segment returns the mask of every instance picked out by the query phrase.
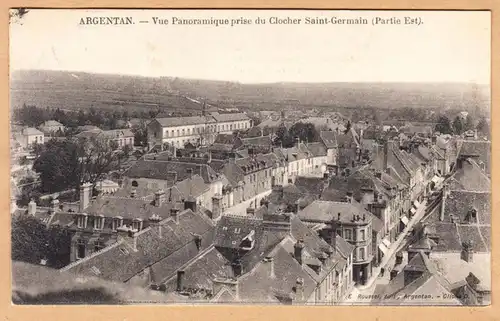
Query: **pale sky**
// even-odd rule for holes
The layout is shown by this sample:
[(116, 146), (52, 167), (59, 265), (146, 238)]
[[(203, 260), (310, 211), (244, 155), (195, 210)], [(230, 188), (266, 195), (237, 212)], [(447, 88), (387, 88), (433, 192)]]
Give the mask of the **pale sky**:
[[(236, 81), (246, 83), (275, 82), (465, 82), (490, 84), (490, 12), (431, 11), (277, 11), (223, 10), (38, 10), (30, 11), (23, 19), (22, 24), (11, 24), (10, 51), (11, 70), (26, 69), (47, 69), (150, 76), (164, 76)], [(152, 17), (221, 18), (236, 19), (242, 16), (253, 21), (252, 25), (239, 26), (153, 25)], [(369, 25), (270, 25), (268, 19), (275, 16), (301, 18), (303, 23), (306, 17), (367, 18)], [(132, 25), (79, 25), (80, 18), (87, 16), (131, 16), (136, 22)], [(405, 16), (420, 17), (423, 25), (371, 25), (374, 16), (386, 18), (397, 17), (403, 20)], [(257, 25), (253, 22), (259, 16), (268, 21), (265, 25)], [(139, 23), (140, 20), (150, 20), (148, 24)]]

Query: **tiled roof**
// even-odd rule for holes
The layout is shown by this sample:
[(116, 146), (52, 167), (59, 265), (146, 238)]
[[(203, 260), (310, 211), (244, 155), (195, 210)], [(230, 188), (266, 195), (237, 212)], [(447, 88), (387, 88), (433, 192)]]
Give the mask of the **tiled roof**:
[(459, 168), (448, 181), (450, 190), (465, 190), (473, 192), (487, 192), (491, 191), (491, 181), (488, 176), (484, 173), (474, 160), (468, 159), (462, 162), (462, 168)]
[(340, 222), (352, 223), (353, 216), (360, 216), (360, 222), (363, 222), (363, 217), (365, 217), (367, 223), (373, 219), (373, 214), (372, 214), (361, 207), (351, 203), (337, 202), (316, 200), (308, 206), (298, 213), (299, 217), (304, 221), (319, 222), (329, 222), (333, 219), (338, 219), (338, 215), (340, 212)]
[(211, 122), (214, 122), (214, 119), (211, 117), (195, 116), (191, 116), (193, 117), (176, 117), (158, 118), (154, 119), (163, 127), (171, 127), (191, 125), (199, 125)]
[(298, 190), (299, 191), (304, 194), (311, 194), (316, 196), (319, 198), (324, 189), (325, 185), (325, 179), (321, 178), (312, 177), (308, 177), (298, 176), (294, 184), (295, 186)]
[(43, 135), (43, 133), (37, 129), (35, 128), (29, 127), (24, 129), (23, 128), (22, 134), (26, 136), (39, 135)]
[(191, 169), (192, 173), (200, 175), (206, 183), (210, 183), (218, 178), (217, 174), (212, 168), (205, 164), (200, 164), (176, 161), (140, 160), (123, 173), (123, 177), (136, 178), (149, 178), (161, 180), (168, 180), (171, 178), (169, 172), (177, 172), (177, 180), (183, 180), (189, 177), (188, 169)]
[(230, 145), (235, 148), (236, 148), (242, 145), (242, 141), (240, 137), (233, 135), (235, 134), (218, 134), (214, 140), (214, 144), (229, 145)]
[(477, 213), (477, 219), (479, 224), (488, 225), (491, 223), (491, 193), (483, 193), (464, 191), (451, 191), (446, 200), (444, 212), (444, 217), (445, 221), (451, 222), (451, 215), (453, 215), (458, 222), (465, 222), (470, 211), (474, 209)]
[(259, 136), (261, 137), (257, 137), (243, 138), (241, 139), (244, 145), (247, 146), (272, 146), (273, 143), (271, 138), (268, 136)]
[[(270, 275), (270, 262), (259, 262), (255, 268), (249, 273), (240, 278), (239, 291), (240, 299), (245, 302), (252, 302), (256, 303), (273, 302), (278, 303), (281, 296), (295, 296), (295, 302), (304, 302), (311, 296), (316, 287), (316, 282), (298, 263), (290, 254), (285, 247), (293, 246), (294, 242), (289, 236), (276, 246), (268, 256), (273, 257), (274, 275)], [(297, 296), (294, 290), (297, 283), (298, 278), (302, 280), (303, 294)]]
[(49, 121), (45, 121), (41, 126), (46, 127), (50, 127), (55, 126), (60, 127), (58, 126), (63, 126), (60, 122), (53, 120), (47, 120)]
[(134, 136), (133, 132), (129, 129), (117, 129), (115, 130), (110, 130), (102, 131), (101, 134), (110, 139), (119, 138), (125, 138), (134, 137)]
[(198, 175), (193, 175), (193, 176), (185, 179), (185, 180), (177, 182), (174, 186), (178, 189), (184, 198), (186, 198), (189, 196), (198, 197), (203, 194), (210, 190), (210, 186), (205, 183), (202, 177)]
[(239, 121), (250, 120), (250, 119), (246, 114), (242, 113), (223, 113), (225, 114), (212, 113), (211, 116), (218, 122), (226, 122)]
[(431, 260), (436, 266), (439, 273), (451, 283), (462, 281), (471, 273), (472, 273), (480, 280), (483, 287), (487, 289), (491, 289), (491, 257), (490, 253), (474, 253), (473, 262), (467, 262), (461, 259), (460, 253), (446, 252), (431, 255)]
[(327, 151), (323, 143), (315, 142), (313, 143), (308, 143), (307, 145), (307, 149), (311, 152), (314, 157), (327, 156)]
[(327, 148), (331, 149), (332, 148), (336, 148), (337, 146), (337, 137), (336, 132), (332, 131), (321, 131), (320, 133), (320, 137), (323, 142)]
[[(178, 224), (171, 218), (161, 221), (161, 238), (158, 227), (150, 227), (135, 234), (137, 251), (133, 251), (132, 238), (128, 237), (92, 255), (64, 268), (72, 272), (90, 275), (94, 274), (93, 267), (97, 268), (100, 272), (99, 276), (106, 279), (125, 282), (145, 269), (150, 266), (158, 281), (168, 277), (180, 267), (195, 257), (199, 252), (212, 244), (214, 228), (213, 223), (202, 214), (194, 213), (190, 209), (178, 213)], [(193, 233), (201, 236), (202, 242), (200, 250), (195, 244)]]
[[(231, 279), (235, 277), (231, 266), (231, 262), (226, 259), (215, 247), (211, 246), (206, 250), (185, 265), (180, 268), (184, 272), (182, 282), (184, 288), (189, 289), (213, 289), (213, 282), (215, 278), (227, 279)], [(177, 275), (174, 275), (167, 283), (167, 291), (176, 291)]]
[(238, 249), (243, 239), (253, 231), (254, 231), (256, 239), (262, 236), (262, 220), (254, 219), (245, 217), (229, 216), (222, 216), (218, 222), (216, 231), (215, 246), (231, 249)]

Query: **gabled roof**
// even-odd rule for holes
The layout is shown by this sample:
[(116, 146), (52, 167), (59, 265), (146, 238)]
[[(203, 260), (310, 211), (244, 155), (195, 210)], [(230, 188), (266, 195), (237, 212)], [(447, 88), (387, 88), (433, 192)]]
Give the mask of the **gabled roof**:
[(136, 178), (149, 178), (161, 180), (168, 180), (171, 178), (169, 172), (177, 172), (177, 181), (187, 179), (191, 174), (187, 172), (189, 168), (192, 172), (192, 174), (197, 174), (204, 178), (205, 183), (210, 183), (213, 181), (219, 179), (217, 173), (209, 166), (205, 164), (200, 164), (175, 161), (176, 160), (169, 161), (147, 160), (142, 159), (138, 161), (123, 173), (123, 177)]
[(304, 221), (319, 222), (331, 222), (333, 219), (338, 220), (338, 214), (340, 214), (340, 221), (344, 223), (352, 223), (353, 216), (359, 216), (361, 220), (358, 222), (363, 222), (363, 216), (367, 223), (372, 221), (373, 215), (361, 206), (355, 204), (355, 200), (354, 203), (326, 201), (316, 200), (308, 206), (298, 213), (299, 217)]
[(242, 113), (226, 113), (222, 114), (216, 113), (212, 113), (211, 115), (215, 120), (217, 122), (226, 122), (241, 121), (250, 120), (250, 119), (246, 114)]
[(464, 190), (474, 192), (491, 192), (491, 181), (489, 178), (474, 160), (470, 159), (466, 159), (466, 160), (462, 162), (462, 168), (459, 168), (448, 181), (450, 190)]
[(215, 122), (215, 120), (211, 117), (195, 116), (191, 116), (193, 117), (174, 117), (158, 118), (154, 119), (163, 127), (172, 127), (192, 125), (200, 125), (202, 124)]
[(327, 155), (327, 151), (324, 145), (324, 144), (317, 142), (312, 142), (314, 143), (309, 143), (307, 144), (307, 148), (311, 153), (314, 157), (328, 156)]
[[(180, 267), (198, 255), (199, 251), (209, 247), (213, 242), (214, 224), (201, 213), (194, 213), (189, 209), (178, 213), (178, 220), (177, 224), (171, 217), (161, 222), (161, 238), (158, 227), (149, 227), (135, 234), (137, 250), (133, 250), (133, 241), (131, 237), (122, 238), (117, 242), (96, 253), (69, 265), (62, 269), (87, 275), (93, 275), (96, 267), (99, 272), (99, 277), (116, 281), (125, 282), (145, 269), (150, 267), (159, 280), (167, 278)], [(193, 233), (202, 237), (201, 249), (197, 248), (194, 240)]]
[(321, 131), (320, 133), (320, 137), (325, 146), (329, 149), (338, 147), (337, 141), (337, 137), (336, 132), (332, 131)]
[(22, 134), (26, 136), (39, 135), (43, 135), (43, 133), (37, 129), (35, 128), (29, 127), (24, 129), (23, 128)]

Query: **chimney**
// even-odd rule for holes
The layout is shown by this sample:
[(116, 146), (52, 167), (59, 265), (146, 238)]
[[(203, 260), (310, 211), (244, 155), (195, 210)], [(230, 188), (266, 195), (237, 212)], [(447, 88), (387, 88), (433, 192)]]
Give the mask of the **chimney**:
[(186, 169), (187, 177), (191, 179), (193, 175), (193, 171), (192, 168), (188, 168)]
[(88, 183), (83, 183), (80, 187), (80, 195), (79, 212), (82, 213), (89, 206), (91, 197), (92, 190), (92, 186), (91, 184), (87, 182)]
[(233, 270), (234, 276), (237, 277), (241, 276), (242, 275), (244, 271), (243, 270), (243, 265), (240, 259), (236, 259), (231, 265)]
[(212, 197), (212, 220), (217, 220), (222, 214), (222, 196), (219, 194), (217, 194)]
[(449, 192), (449, 188), (447, 184), (445, 184), (443, 188), (441, 204), (440, 209), (440, 221), (444, 221), (445, 217), (445, 212), (446, 200), (448, 196)]
[(172, 185), (174, 185), (177, 181), (177, 172), (175, 171), (169, 171), (168, 174), (169, 178), (173, 179), (172, 180)]
[(302, 278), (297, 278), (295, 288), (296, 300), (300, 300), (301, 302), (304, 298), (304, 288), (303, 290), (304, 284), (304, 279)]
[(54, 213), (58, 211), (59, 209), (59, 203), (60, 203), (58, 199), (53, 199), (51, 202), (51, 212)]
[(180, 223), (179, 222), (179, 209), (174, 205), (175, 206), (170, 209), (170, 215), (173, 219), (176, 224)]
[(152, 226), (156, 226), (158, 229), (158, 234), (159, 238), (162, 238), (162, 227), (160, 223), (162, 219), (159, 215), (155, 214), (153, 214), (149, 219), (150, 221)]
[(32, 198), (28, 205), (28, 215), (34, 216), (36, 213), (37, 205), (36, 203)]
[(353, 192), (351, 191), (347, 191), (346, 196), (346, 202), (348, 203), (352, 203), (353, 196)]
[(474, 253), (473, 245), (473, 241), (471, 240), (466, 241), (462, 242), (461, 257), (461, 259), (465, 261), (465, 262), (472, 263), (473, 261), (473, 251)]
[(333, 219), (332, 218), (329, 234), (329, 238), (330, 242), (329, 243), (335, 253), (337, 249), (336, 245), (336, 241), (337, 231), (339, 227), (341, 213), (338, 213), (338, 217), (337, 220)]
[(269, 256), (265, 258), (264, 261), (265, 262), (269, 265), (270, 273), (269, 277), (271, 278), (275, 278), (276, 277), (275, 273), (274, 264), (274, 258)]
[(296, 137), (296, 147), (299, 147), (300, 143), (300, 138), (298, 137)]
[(189, 209), (193, 212), (196, 212), (197, 210), (197, 202), (195, 198), (191, 195), (189, 195), (184, 201), (184, 208), (185, 210)]
[(303, 257), (304, 255), (303, 251), (304, 247), (304, 244), (302, 239), (299, 239), (294, 246), (294, 257), (301, 266), (303, 266), (304, 262), (303, 263), (304, 257)]
[(185, 271), (182, 270), (178, 270), (177, 273), (177, 284), (176, 291), (178, 292), (182, 292), (183, 290), (183, 280), (185, 272)]
[(160, 207), (165, 201), (165, 193), (164, 191), (160, 189), (155, 194), (154, 204), (156, 207)]

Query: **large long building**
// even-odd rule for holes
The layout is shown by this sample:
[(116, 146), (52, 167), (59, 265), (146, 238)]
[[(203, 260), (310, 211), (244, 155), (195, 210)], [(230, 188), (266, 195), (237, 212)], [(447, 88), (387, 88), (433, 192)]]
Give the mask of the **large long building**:
[(193, 144), (204, 145), (213, 143), (218, 134), (232, 133), (236, 130), (244, 130), (252, 127), (252, 121), (245, 113), (230, 113), (226, 114), (213, 113), (203, 116), (181, 117), (157, 118), (150, 122), (147, 127), (148, 135), (148, 144), (150, 148), (158, 145), (162, 146), (166, 143), (172, 146), (178, 147), (182, 147), (188, 142)]

